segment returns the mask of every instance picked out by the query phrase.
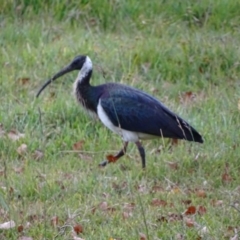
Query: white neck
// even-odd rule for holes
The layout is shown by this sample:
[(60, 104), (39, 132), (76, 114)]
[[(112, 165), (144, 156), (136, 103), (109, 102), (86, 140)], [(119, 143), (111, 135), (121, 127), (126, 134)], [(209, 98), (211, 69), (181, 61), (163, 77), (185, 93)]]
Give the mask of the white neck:
[(87, 56), (86, 55), (86, 59), (81, 69), (78, 74), (77, 81), (81, 83), (83, 80), (88, 74), (92, 69), (92, 63), (91, 59)]

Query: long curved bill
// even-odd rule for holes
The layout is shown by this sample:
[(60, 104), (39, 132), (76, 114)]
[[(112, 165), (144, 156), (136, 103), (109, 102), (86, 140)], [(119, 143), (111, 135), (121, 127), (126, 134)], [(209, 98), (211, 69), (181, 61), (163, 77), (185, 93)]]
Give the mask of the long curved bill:
[(69, 65), (67, 66), (61, 70), (50, 79), (40, 88), (36, 96), (38, 98), (42, 91), (50, 84), (55, 80), (60, 77), (67, 73), (72, 71), (73, 70), (74, 70), (71, 65)]

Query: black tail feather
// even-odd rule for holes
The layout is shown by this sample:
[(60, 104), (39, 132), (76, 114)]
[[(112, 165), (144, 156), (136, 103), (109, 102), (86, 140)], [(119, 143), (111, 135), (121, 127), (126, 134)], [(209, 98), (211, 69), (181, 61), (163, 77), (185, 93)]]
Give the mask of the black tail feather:
[(181, 137), (179, 138), (187, 140), (188, 141), (192, 141), (202, 143), (204, 142), (202, 136), (191, 126), (183, 120), (179, 118), (177, 120), (178, 124), (179, 123), (178, 127), (180, 128), (181, 132)]

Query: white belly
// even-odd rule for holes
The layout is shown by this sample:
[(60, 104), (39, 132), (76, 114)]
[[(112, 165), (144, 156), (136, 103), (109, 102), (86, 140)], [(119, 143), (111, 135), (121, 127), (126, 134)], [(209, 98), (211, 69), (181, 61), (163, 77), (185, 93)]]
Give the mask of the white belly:
[(149, 134), (148, 134), (136, 132), (132, 132), (128, 130), (122, 129), (121, 126), (117, 127), (112, 123), (104, 110), (101, 105), (101, 101), (100, 99), (97, 108), (97, 113), (99, 118), (104, 125), (112, 131), (120, 135), (124, 141), (129, 142), (136, 142), (140, 139), (149, 139), (157, 137)]

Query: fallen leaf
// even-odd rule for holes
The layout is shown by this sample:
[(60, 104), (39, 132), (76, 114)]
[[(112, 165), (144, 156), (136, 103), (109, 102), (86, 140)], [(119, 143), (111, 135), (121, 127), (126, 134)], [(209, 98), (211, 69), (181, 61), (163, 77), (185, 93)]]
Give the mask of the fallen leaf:
[(137, 186), (138, 191), (141, 193), (147, 193), (147, 189), (146, 186), (140, 184), (140, 185)]
[(201, 215), (205, 214), (207, 211), (205, 207), (203, 206), (199, 206), (197, 212)]
[(222, 206), (223, 204), (223, 200), (212, 200), (211, 202), (213, 206)]
[(183, 218), (182, 214), (173, 213), (169, 213), (168, 216), (168, 221), (170, 222), (179, 221), (183, 219)]
[(203, 190), (200, 189), (196, 191), (196, 195), (201, 198), (206, 198), (206, 192)]
[(10, 187), (9, 189), (9, 193), (11, 196), (14, 192), (14, 191), (13, 187)]
[(34, 160), (38, 161), (44, 157), (44, 153), (40, 150), (35, 150), (34, 154), (32, 156)]
[(141, 233), (139, 233), (140, 240), (146, 240), (147, 238), (145, 234)]
[(91, 213), (94, 214), (96, 211), (96, 207), (92, 207), (91, 209)]
[(60, 180), (56, 180), (55, 182), (60, 188), (60, 189), (64, 190), (65, 188), (65, 187), (62, 181)]
[(99, 209), (103, 210), (103, 211), (107, 210), (108, 206), (108, 203), (104, 201), (103, 203), (102, 201), (99, 205)]
[(179, 96), (180, 102), (180, 103), (184, 104), (188, 104), (193, 101), (196, 97), (196, 93), (195, 95), (192, 91), (186, 91), (188, 92), (184, 92)]
[(240, 112), (240, 99), (238, 99), (238, 109)]
[(232, 226), (228, 226), (227, 229), (227, 231), (225, 231), (224, 236), (224, 238), (228, 238), (229, 239), (234, 233), (234, 227)]
[(13, 168), (13, 170), (16, 171), (14, 172), (19, 174), (23, 173), (24, 170), (24, 166), (19, 167)]
[(123, 209), (126, 211), (133, 211), (136, 206), (135, 203), (124, 203)]
[(52, 217), (51, 222), (51, 224), (55, 229), (58, 225), (58, 220), (59, 222), (58, 216), (53, 216), (55, 217)]
[(17, 80), (21, 85), (25, 85), (29, 83), (30, 79), (31, 78), (25, 77), (21, 77), (23, 78), (18, 78), (18, 80)]
[(159, 90), (157, 88), (153, 87), (150, 89), (151, 92), (155, 94), (159, 92)]
[(8, 136), (11, 140), (16, 141), (25, 136), (25, 134), (19, 133), (19, 132), (15, 130), (11, 130), (8, 134)]
[(183, 204), (188, 205), (190, 205), (192, 202), (193, 201), (189, 199), (187, 200), (182, 200)]
[(168, 222), (167, 218), (165, 216), (161, 216), (157, 218), (157, 222)]
[(124, 219), (126, 219), (133, 216), (133, 215), (132, 213), (135, 207), (135, 203), (125, 203), (123, 207), (123, 211), (122, 215)]
[(0, 225), (0, 229), (2, 229), (2, 230), (14, 228), (16, 225), (14, 221), (12, 220), (9, 221), (1, 224)]
[(231, 182), (232, 180), (232, 178), (229, 174), (229, 164), (227, 163), (225, 164), (224, 173), (222, 175), (222, 182), (226, 184), (227, 183)]
[(154, 185), (151, 190), (151, 193), (162, 192), (164, 192), (165, 191), (163, 187), (156, 185)]
[(188, 209), (183, 213), (186, 215), (192, 215), (196, 213), (196, 207), (194, 206), (189, 206)]
[(21, 231), (22, 233), (24, 229), (23, 225), (19, 225), (17, 229), (20, 234)]
[(168, 162), (168, 165), (171, 169), (176, 170), (179, 168), (178, 163), (174, 162)]
[(83, 226), (79, 224), (76, 224), (73, 228), (76, 234), (83, 233)]
[(198, 69), (200, 73), (204, 73), (204, 70), (202, 66), (198, 66), (200, 67)]
[(18, 154), (21, 155), (25, 154), (27, 151), (27, 145), (23, 143), (23, 144), (20, 145), (17, 149)]
[(181, 190), (177, 187), (173, 187), (170, 192), (172, 194), (180, 194), (181, 192)]
[(116, 208), (108, 206), (108, 203), (104, 201), (105, 202), (101, 202), (98, 207), (100, 208), (98, 209), (101, 209), (103, 211), (107, 211), (112, 213), (112, 212), (116, 211)]
[(122, 213), (123, 219), (126, 219), (133, 216), (132, 212), (124, 212)]
[(73, 174), (71, 173), (65, 173), (67, 172), (63, 173), (62, 177), (64, 178), (62, 179), (68, 179), (69, 180), (73, 178)]
[(222, 174), (222, 179), (223, 183), (226, 183), (224, 184), (231, 182), (232, 181), (232, 177), (227, 173), (223, 173), (225, 174)]
[(114, 207), (108, 207), (107, 210), (108, 212), (112, 213), (116, 211), (116, 208)]
[(160, 206), (165, 207), (167, 204), (167, 202), (163, 200), (159, 199), (153, 199), (151, 203), (151, 205), (157, 207), (155, 206)]
[(102, 195), (104, 198), (109, 198), (110, 195), (107, 193), (103, 192)]
[(189, 227), (194, 227), (195, 223), (191, 218), (184, 218), (184, 220), (185, 224)]
[(73, 144), (73, 150), (81, 150), (83, 146), (84, 142), (84, 140), (80, 140), (82, 141), (79, 141)]
[(28, 218), (29, 222), (34, 223), (32, 222), (38, 221), (43, 218), (42, 217), (41, 215), (33, 214), (31, 215), (29, 215)]

